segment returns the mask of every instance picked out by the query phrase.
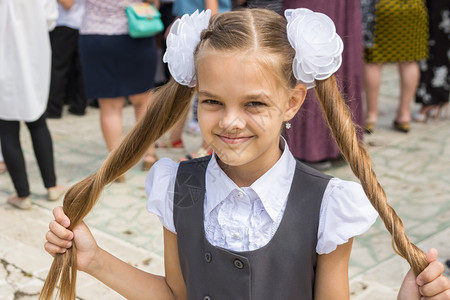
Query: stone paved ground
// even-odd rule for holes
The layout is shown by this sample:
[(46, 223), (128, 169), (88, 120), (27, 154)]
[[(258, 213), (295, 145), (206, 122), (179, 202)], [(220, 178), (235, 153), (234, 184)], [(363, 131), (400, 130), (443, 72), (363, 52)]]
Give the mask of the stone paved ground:
[[(388, 200), (403, 220), (410, 239), (424, 250), (434, 247), (438, 248), (442, 262), (450, 256), (450, 119), (413, 125), (410, 134), (403, 134), (392, 131), (390, 127), (395, 113), (398, 91), (395, 67), (388, 66), (384, 69), (380, 100), (380, 121), (375, 134), (365, 137), (378, 177), (388, 196)], [(56, 205), (61, 205), (62, 201), (52, 203), (45, 201), (45, 193), (34, 158), (27, 130), (22, 129), (22, 143), (25, 153), (32, 192), (33, 209), (29, 211), (19, 211), (6, 204), (6, 199), (14, 190), (7, 174), (0, 175), (0, 300), (19, 299), (36, 299), (52, 260), (43, 250), (44, 238), (51, 216), (51, 210)], [(123, 184), (114, 183), (107, 187), (97, 205), (87, 218), (87, 222), (101, 246), (128, 262), (150, 272), (163, 273), (162, 230), (158, 219), (146, 212), (144, 182), (146, 174), (137, 165), (127, 173), (127, 181)], [(394, 299), (403, 277), (409, 267), (405, 261), (395, 255), (391, 247), (390, 237), (379, 219), (369, 231), (355, 240), (350, 266), (351, 300), (379, 300)], [(85, 117), (66, 115), (62, 120), (48, 120), (53, 137), (57, 172), (59, 183), (69, 186), (95, 171), (104, 159), (106, 151), (99, 127), (97, 110), (90, 107)], [(79, 299), (123, 299), (119, 295), (87, 275), (80, 273), (77, 290)], [(328, 173), (345, 179), (356, 180), (346, 164), (337, 164)], [(191, 152), (199, 146), (199, 137), (186, 134), (185, 139)], [(184, 153), (179, 150), (158, 152), (160, 156), (167, 156), (175, 160)], [(125, 110), (126, 121), (125, 128), (129, 129), (133, 123), (133, 111), (128, 106)]]

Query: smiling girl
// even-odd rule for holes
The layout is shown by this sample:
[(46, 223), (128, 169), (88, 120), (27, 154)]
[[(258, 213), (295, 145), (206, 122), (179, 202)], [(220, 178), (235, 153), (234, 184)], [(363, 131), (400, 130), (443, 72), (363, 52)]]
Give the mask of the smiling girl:
[[(333, 74), (341, 63), (342, 41), (335, 33), (334, 25), (328, 17), (303, 9), (285, 11), (288, 22), (275, 13), (260, 8), (219, 14), (209, 20), (209, 11), (185, 16), (172, 26), (165, 58), (174, 80), (155, 92), (155, 102), (141, 121), (126, 138), (118, 149), (110, 155), (99, 171), (71, 188), (64, 201), (64, 208), (55, 208), (45, 249), (56, 257), (41, 297), (45, 299), (51, 296), (61, 269), (61, 294), (63, 299), (75, 298), (74, 279), (77, 270), (87, 272), (130, 299), (349, 299), (348, 266), (353, 237), (367, 230), (378, 216), (364, 193), (363, 188), (394, 236), (399, 253), (408, 259), (418, 278), (411, 271), (402, 286), (399, 299), (420, 299), (421, 295), (450, 299), (448, 279), (442, 276), (443, 267), (436, 259), (437, 252), (431, 250), (427, 257), (406, 239), (401, 222), (386, 202), (385, 196), (375, 177), (365, 150), (358, 144), (349, 113), (338, 92)], [(95, 203), (103, 187), (135, 164), (148, 146), (176, 123), (193, 94), (195, 88), (199, 96), (198, 118), (203, 137), (214, 150), (213, 155), (179, 164), (163, 158), (150, 170), (146, 183), (148, 198), (147, 209), (158, 215), (164, 227), (165, 278), (141, 271), (119, 260), (99, 247), (82, 220)], [(346, 158), (364, 186), (327, 176), (296, 161), (280, 134), (283, 125), (289, 128), (288, 122), (300, 108), (309, 87), (315, 86), (332, 130)]]

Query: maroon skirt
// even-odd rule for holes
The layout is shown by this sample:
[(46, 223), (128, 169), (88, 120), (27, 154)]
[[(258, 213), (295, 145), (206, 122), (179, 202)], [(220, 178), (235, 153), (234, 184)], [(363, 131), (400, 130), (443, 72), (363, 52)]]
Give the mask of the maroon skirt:
[[(284, 0), (284, 9), (302, 7), (326, 14), (335, 22), (337, 32), (343, 40), (344, 46), (342, 64), (336, 75), (342, 93), (352, 113), (353, 121), (362, 128), (364, 123), (362, 98), (363, 80), (363, 58), (362, 21), (360, 7), (360, 0), (344, 0), (340, 1), (318, 0)], [(298, 113), (290, 122), (292, 126), (284, 134), (291, 151), (295, 157), (303, 161), (314, 162), (338, 158), (340, 156), (340, 152), (323, 117), (316, 94), (314, 89), (309, 89), (304, 103)], [(358, 135), (361, 140), (363, 136), (362, 131), (358, 129)]]

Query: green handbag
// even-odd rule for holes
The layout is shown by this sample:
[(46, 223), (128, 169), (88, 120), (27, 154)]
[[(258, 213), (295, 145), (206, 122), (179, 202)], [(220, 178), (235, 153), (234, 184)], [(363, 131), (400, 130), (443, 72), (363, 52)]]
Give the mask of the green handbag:
[(163, 31), (164, 26), (161, 20), (161, 15), (159, 11), (153, 6), (147, 3), (139, 3), (135, 4), (130, 4), (125, 7), (125, 11), (128, 18), (129, 30), (129, 35), (133, 38), (143, 38), (152, 36), (158, 33)]

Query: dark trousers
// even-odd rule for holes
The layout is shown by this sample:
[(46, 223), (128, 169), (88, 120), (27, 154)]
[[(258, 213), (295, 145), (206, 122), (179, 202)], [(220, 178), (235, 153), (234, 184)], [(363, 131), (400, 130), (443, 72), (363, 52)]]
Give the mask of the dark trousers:
[[(26, 170), (25, 162), (20, 140), (20, 121), (12, 121), (0, 120), (0, 132), (1, 148), (4, 158), (4, 160), (18, 196), (25, 197), (30, 195), (29, 185)], [(32, 122), (25, 122), (28, 127), (32, 140), (34, 151), (45, 187), (48, 188), (56, 186), (56, 179), (54, 167), (53, 149), (51, 136), (46, 123), (45, 114), (36, 121)]]
[(47, 111), (49, 116), (60, 117), (62, 112), (62, 108), (65, 103), (70, 103), (69, 111), (80, 115), (85, 113), (87, 103), (87, 99), (85, 93), (83, 81), (82, 70), (78, 48), (78, 30), (63, 26), (57, 26), (50, 34), (50, 38), (52, 49), (52, 60), (51, 81)]

